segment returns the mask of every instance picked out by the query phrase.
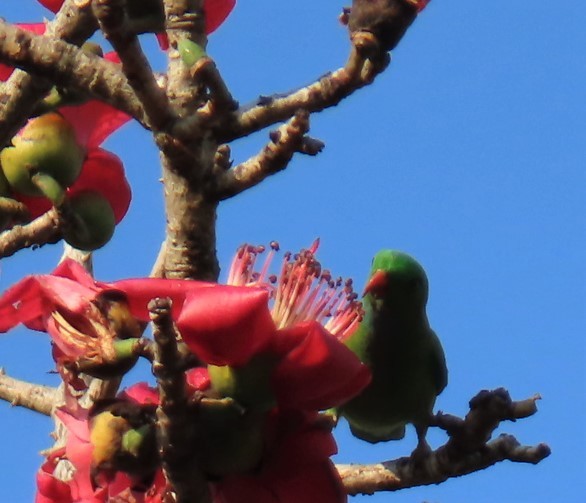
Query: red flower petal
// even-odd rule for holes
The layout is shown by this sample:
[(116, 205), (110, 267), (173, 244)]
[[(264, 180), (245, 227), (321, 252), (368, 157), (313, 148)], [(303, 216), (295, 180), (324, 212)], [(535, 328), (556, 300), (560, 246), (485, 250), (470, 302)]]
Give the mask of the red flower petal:
[(141, 405), (159, 405), (159, 397), (158, 390), (150, 386), (145, 382), (141, 382), (127, 388), (120, 393), (119, 397), (122, 398), (129, 399)]
[[(130, 120), (130, 116), (123, 112), (107, 104), (97, 100), (91, 100), (79, 105), (61, 107), (59, 111), (72, 125), (76, 131), (78, 142), (89, 150), (96, 148), (103, 143), (104, 140), (123, 125)], [(104, 55), (105, 60), (115, 63), (121, 63), (118, 55), (114, 52), (110, 52)]]
[(207, 368), (200, 367), (189, 369), (186, 373), (186, 379), (187, 385), (195, 391), (204, 391), (210, 388), (211, 382)]
[(35, 503), (72, 503), (71, 493), (69, 485), (53, 476), (53, 474), (60, 457), (64, 456), (65, 450), (64, 448), (52, 453), (43, 464), (37, 474), (37, 493), (35, 499)]
[(55, 13), (59, 10), (64, 2), (64, 0), (38, 0), (41, 4), (50, 10)]
[(74, 315), (82, 315), (88, 303), (93, 300), (98, 293), (109, 290), (123, 291), (127, 296), (131, 313), (140, 321), (149, 321), (149, 315), (147, 307), (150, 300), (156, 297), (170, 297), (173, 304), (173, 316), (177, 319), (187, 293), (218, 286), (214, 283), (187, 280), (172, 280), (147, 278), (129, 279), (111, 283), (97, 282), (78, 264), (71, 260), (65, 260), (55, 270), (53, 274), (28, 276), (4, 292), (0, 299), (0, 333), (5, 332), (21, 323), (32, 329), (42, 331), (46, 329), (45, 318), (58, 307), (62, 311), (68, 311)]
[(89, 150), (86, 160), (85, 160), (79, 177), (73, 185), (67, 191), (70, 196), (81, 192), (85, 190), (89, 190), (97, 192), (107, 199), (114, 212), (116, 223), (120, 222), (126, 214), (128, 210), (132, 196), (130, 186), (126, 178), (122, 162), (116, 155), (108, 151), (101, 149)]
[(102, 289), (96, 287), (90, 288), (69, 279), (51, 275), (39, 275), (35, 276), (28, 276), (6, 291), (0, 298), (0, 332), (5, 332), (21, 323), (34, 330), (45, 330), (45, 319), (57, 306), (62, 310), (66, 310), (78, 315), (82, 314), (89, 301)]
[(206, 19), (206, 33), (209, 34), (215, 31), (224, 21), (236, 5), (236, 0), (206, 0), (204, 3), (204, 8)]
[(117, 281), (112, 283), (99, 283), (104, 288), (108, 288), (123, 291), (127, 296), (130, 310), (133, 316), (142, 321), (149, 321), (148, 303), (154, 298), (170, 298), (172, 302), (172, 315), (174, 320), (178, 318), (185, 299), (189, 292), (203, 288), (217, 287), (217, 284), (192, 280), (180, 280), (145, 278), (136, 278)]
[(321, 410), (339, 405), (356, 395), (370, 382), (371, 376), (369, 371), (351, 351), (316, 322), (310, 322), (279, 331), (279, 335), (275, 339), (274, 349), (279, 354), (287, 354), (285, 358), (278, 364), (273, 374), (273, 385), (278, 403), (284, 406), (309, 410)]
[(74, 415), (63, 408), (58, 408), (55, 413), (57, 417), (61, 420), (67, 429), (66, 458), (74, 465), (75, 469), (74, 477), (69, 483), (71, 490), (72, 498), (74, 502), (92, 503), (101, 503), (106, 501), (107, 492), (107, 488), (99, 488), (94, 490), (91, 483), (90, 475), (93, 447), (90, 442), (90, 435), (88, 419), (88, 411), (85, 409), (79, 409)]
[(165, 31), (161, 33), (157, 33), (156, 36), (160, 49), (164, 51), (168, 50), (169, 46), (169, 40), (167, 35)]
[(276, 330), (268, 308), (268, 292), (263, 289), (219, 285), (214, 288), (193, 290), (187, 297), (177, 321), (177, 325), (185, 342), (195, 354), (205, 362), (215, 365), (224, 365), (239, 366), (249, 361), (251, 357), (267, 347)]

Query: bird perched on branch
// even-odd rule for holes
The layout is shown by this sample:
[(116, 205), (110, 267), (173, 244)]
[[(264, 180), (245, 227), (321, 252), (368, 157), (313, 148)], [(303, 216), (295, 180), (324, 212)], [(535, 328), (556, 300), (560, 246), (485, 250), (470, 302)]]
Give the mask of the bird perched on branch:
[(373, 443), (404, 438), (406, 423), (414, 424), (418, 437), (418, 445), (413, 454), (423, 454), (429, 450), (425, 437), (436, 398), (447, 385), (447, 370), (444, 353), (438, 337), (430, 327), (426, 312), (428, 293), (428, 281), (425, 271), (417, 261), (407, 254), (392, 250), (382, 250), (374, 256), (371, 272), (364, 291), (364, 317), (358, 329), (345, 343), (372, 371), (372, 381), (362, 393), (341, 407), (338, 413), (347, 419), (354, 437)]

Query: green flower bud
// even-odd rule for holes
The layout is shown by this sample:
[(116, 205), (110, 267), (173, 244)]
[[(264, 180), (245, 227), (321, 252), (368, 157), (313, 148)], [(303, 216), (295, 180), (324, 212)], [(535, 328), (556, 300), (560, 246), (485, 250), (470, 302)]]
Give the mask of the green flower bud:
[(178, 46), (178, 50), (183, 62), (190, 68), (200, 59), (206, 56), (204, 48), (192, 41), (186, 38), (184, 38), (179, 41)]
[(33, 182), (33, 176), (37, 174), (53, 178), (57, 184), (64, 188), (69, 187), (77, 178), (81, 170), (85, 155), (84, 149), (77, 143), (75, 132), (72, 126), (60, 115), (56, 113), (49, 113), (30, 120), (27, 124), (12, 140), (12, 146), (6, 147), (0, 154), (0, 162), (7, 180), (14, 190), (25, 195), (34, 196), (44, 195), (43, 191)]
[(115, 356), (109, 358), (104, 355), (98, 355), (98, 358), (82, 358), (77, 361), (77, 370), (96, 378), (104, 380), (119, 377), (125, 375), (136, 363), (138, 359), (138, 355), (135, 351), (137, 339), (114, 340), (112, 345)]
[(197, 419), (197, 429), (199, 433), (196, 445), (198, 460), (202, 470), (207, 474), (215, 477), (239, 473), (246, 473), (258, 467), (263, 453), (264, 445), (264, 431), (266, 414), (246, 411), (233, 400), (226, 398), (220, 400), (216, 399), (204, 398), (199, 404)]
[(84, 191), (77, 194), (70, 199), (70, 205), (73, 215), (73, 220), (64, 232), (64, 239), (72, 246), (81, 250), (92, 251), (102, 247), (110, 240), (113, 235), (115, 228), (115, 216), (112, 208), (107, 200), (101, 195), (92, 191)]
[(4, 197), (9, 196), (10, 191), (9, 190), (9, 185), (1, 167), (0, 165), (0, 197)]
[(208, 365), (208, 370), (213, 389), (223, 396), (232, 398), (244, 406), (258, 410), (269, 410), (275, 403), (275, 399), (271, 385), (271, 374), (276, 362), (272, 355), (260, 354), (252, 358), (246, 365), (237, 368), (226, 366), (220, 366)]

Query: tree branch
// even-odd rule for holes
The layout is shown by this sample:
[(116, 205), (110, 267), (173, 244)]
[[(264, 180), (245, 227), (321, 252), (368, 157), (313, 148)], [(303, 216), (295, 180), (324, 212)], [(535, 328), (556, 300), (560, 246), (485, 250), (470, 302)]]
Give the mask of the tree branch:
[(511, 435), (503, 434), (490, 441), (493, 432), (502, 421), (525, 418), (537, 412), (536, 403), (537, 397), (514, 403), (506, 390), (500, 388), (492, 391), (482, 391), (470, 401), (470, 411), (464, 419), (439, 413), (434, 419), (433, 424), (447, 431), (450, 438), (446, 444), (422, 458), (410, 456), (371, 465), (336, 465), (348, 494), (372, 494), (379, 491), (394, 491), (411, 487), (440, 483), (450, 478), (464, 475), (481, 470), (505, 460), (516, 462), (537, 464), (550, 454), (550, 449), (545, 443), (534, 446), (523, 446)]
[(17, 66), (52, 83), (43, 87), (47, 92), (53, 83), (78, 90), (103, 101), (131, 115), (148, 128), (143, 108), (119, 66), (93, 54), (89, 54), (66, 42), (35, 34), (0, 20), (0, 60), (12, 65)]
[(34, 247), (57, 242), (61, 237), (61, 228), (62, 222), (57, 210), (54, 208), (26, 225), (19, 225), (15, 226), (11, 229), (0, 234), (0, 258), (8, 257), (20, 250), (25, 248)]
[[(217, 201), (211, 201), (205, 193), (206, 183), (213, 171), (213, 160), (218, 145), (210, 130), (200, 130), (197, 135), (181, 139), (167, 135), (157, 135), (157, 142), (163, 153), (162, 158), (166, 216), (167, 217), (164, 273), (167, 278), (188, 278), (215, 281), (220, 273), (216, 253), (216, 232), (215, 228)], [(206, 100), (206, 94), (192, 79), (188, 67), (179, 56), (177, 45), (179, 41), (186, 38), (205, 48), (206, 43), (203, 0), (165, 0), (167, 33), (170, 40), (167, 93), (173, 112), (182, 119), (192, 116)]]
[[(309, 114), (304, 111), (298, 111), (292, 119), (270, 135), (271, 141), (259, 154), (227, 171), (220, 175), (218, 182), (217, 195), (218, 199), (226, 199), (234, 196), (260, 183), (267, 177), (285, 169), (291, 160), (295, 152), (300, 152), (304, 150), (308, 153), (316, 154), (315, 150), (308, 149), (308, 145), (315, 145), (315, 141), (303, 143), (304, 135), (309, 131)], [(225, 163), (225, 157), (221, 153), (216, 159), (216, 165), (221, 162)]]
[(23, 407), (48, 416), (52, 413), (53, 408), (57, 402), (59, 395), (57, 388), (26, 382), (7, 376), (4, 369), (0, 368), (0, 399), (11, 403), (11, 405)]
[(110, 42), (122, 61), (122, 70), (128, 79), (129, 83), (142, 105), (152, 129), (157, 130), (162, 130), (175, 119), (171, 112), (166, 94), (158, 85), (150, 65), (141, 47), (136, 34), (129, 31), (127, 24), (128, 16), (124, 8), (126, 4), (123, 0), (94, 0), (93, 5), (93, 10), (106, 37)]
[(171, 304), (169, 299), (153, 299), (149, 304), (155, 344), (155, 361), (153, 365), (153, 372), (157, 379), (160, 397), (160, 404), (157, 410), (157, 422), (159, 446), (164, 472), (175, 493), (175, 502), (180, 503), (205, 503), (211, 501), (205, 478), (194, 463), (193, 449), (189, 448), (193, 441), (194, 433), (194, 425), (188, 410), (188, 401), (185, 377), (182, 368), (177, 365), (181, 358), (177, 346), (177, 336), (171, 316)]
[(250, 134), (273, 124), (289, 119), (297, 110), (302, 109), (312, 113), (317, 112), (336, 105), (359, 89), (371, 83), (388, 65), (389, 57), (387, 53), (380, 54), (376, 64), (365, 56), (353, 43), (349, 57), (345, 66), (321, 78), (314, 83), (290, 93), (270, 96), (261, 96), (256, 103), (240, 108), (227, 123), (222, 123), (216, 130), (216, 136), (220, 142), (228, 142)]
[(27, 207), (22, 203), (8, 197), (0, 197), (0, 232), (2, 229), (3, 223), (9, 222), (18, 223), (23, 223), (30, 219), (30, 216)]

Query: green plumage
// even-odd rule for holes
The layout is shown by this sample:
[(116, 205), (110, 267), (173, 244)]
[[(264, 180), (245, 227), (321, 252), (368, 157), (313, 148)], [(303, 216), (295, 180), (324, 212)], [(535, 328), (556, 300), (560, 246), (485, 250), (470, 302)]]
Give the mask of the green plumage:
[(436, 398), (447, 385), (447, 370), (444, 353), (438, 337), (430, 327), (426, 312), (428, 292), (428, 281), (424, 270), (418, 262), (408, 255), (399, 251), (383, 250), (374, 257), (370, 277), (365, 289), (364, 305), (365, 315), (358, 329), (346, 342), (347, 346), (369, 367), (372, 373), (372, 381), (362, 393), (340, 408), (339, 413), (347, 419), (355, 436), (371, 443), (404, 438), (406, 424), (411, 423), (416, 426), (420, 447), (426, 447), (425, 435)]

